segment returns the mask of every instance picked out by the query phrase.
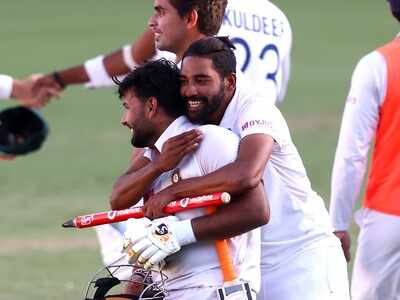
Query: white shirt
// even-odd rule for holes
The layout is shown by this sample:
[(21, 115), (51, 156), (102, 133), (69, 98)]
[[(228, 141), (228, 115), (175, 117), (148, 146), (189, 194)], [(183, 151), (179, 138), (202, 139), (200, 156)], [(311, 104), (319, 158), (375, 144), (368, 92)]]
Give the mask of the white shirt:
[[(158, 192), (172, 184), (172, 176), (177, 173), (181, 179), (200, 176), (210, 173), (234, 161), (237, 155), (239, 140), (236, 135), (218, 126), (208, 125), (199, 127), (191, 123), (184, 117), (179, 117), (164, 131), (155, 144), (156, 149), (161, 150), (165, 141), (174, 136), (197, 127), (204, 133), (204, 137), (197, 151), (192, 155), (186, 156), (180, 164), (174, 170), (164, 173), (152, 183), (150, 192)], [(214, 242), (210, 241), (200, 241), (182, 248), (179, 252), (169, 256), (166, 260), (167, 265), (163, 270), (168, 277), (166, 284), (167, 289), (179, 289), (200, 286), (207, 286), (218, 287), (223, 284), (223, 280), (219, 262)], [(255, 230), (228, 240), (234, 264), (239, 278), (249, 281), (253, 289), (258, 291), (260, 282), (260, 230)], [(193, 209), (175, 214), (180, 220), (191, 219), (207, 214), (205, 209)], [(151, 159), (155, 154), (154, 150), (147, 149), (145, 156)]]
[(218, 34), (224, 36), (229, 36), (233, 41), (236, 47), (235, 53), (238, 63), (238, 67), (245, 75), (246, 79), (266, 94), (266, 98), (278, 103), (283, 101), (286, 91), (290, 73), (290, 55), (292, 44), (292, 31), (288, 20), (284, 13), (276, 6), (271, 2), (264, 0), (229, 0), (222, 26)]
[(315, 247), (324, 242), (326, 237), (332, 237), (332, 232), (327, 211), (322, 200), (312, 189), (301, 159), (291, 139), (290, 133), (285, 120), (276, 106), (243, 87), (239, 82), (234, 96), (226, 110), (222, 120), (220, 126), (230, 129), (241, 138), (258, 133), (267, 134), (275, 140), (272, 153), (265, 170), (263, 178), (265, 191), (270, 204), (270, 220), (268, 224), (262, 227), (262, 255), (261, 260), (262, 266), (269, 267), (276, 266), (306, 248)]
[(387, 67), (384, 57), (377, 51), (373, 51), (361, 59), (355, 69), (352, 77), (351, 86), (345, 106), (341, 127), (332, 173), (331, 186), (331, 192), (330, 213), (333, 226), (337, 230), (347, 230), (351, 221), (353, 208), (358, 198), (365, 173), (368, 159), (368, 153), (371, 142), (374, 137), (379, 117), (379, 112), (385, 98), (387, 77)]
[(6, 75), (0, 74), (0, 100), (3, 99), (9, 99), (11, 96), (13, 80), (12, 77)]

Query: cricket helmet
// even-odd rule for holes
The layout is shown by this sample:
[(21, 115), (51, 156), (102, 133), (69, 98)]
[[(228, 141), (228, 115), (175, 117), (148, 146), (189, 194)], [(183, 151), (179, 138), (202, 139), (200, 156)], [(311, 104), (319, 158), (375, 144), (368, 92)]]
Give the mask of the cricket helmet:
[(167, 278), (161, 269), (146, 270), (133, 264), (119, 264), (116, 262), (100, 269), (89, 282), (84, 300), (119, 300), (123, 299), (138, 300), (162, 300), (166, 294), (164, 287), (164, 282)]
[(0, 112), (0, 154), (15, 155), (23, 155), (40, 149), (48, 134), (48, 127), (45, 120), (34, 110), (22, 106), (18, 106), (5, 109)]

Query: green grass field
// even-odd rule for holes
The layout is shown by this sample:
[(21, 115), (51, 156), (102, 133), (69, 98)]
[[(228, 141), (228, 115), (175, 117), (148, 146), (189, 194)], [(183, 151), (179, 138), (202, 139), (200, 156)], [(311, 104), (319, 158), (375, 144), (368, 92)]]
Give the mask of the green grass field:
[[(19, 300), (81, 299), (89, 277), (101, 264), (94, 230), (75, 231), (62, 229), (60, 225), (72, 216), (93, 211), (108, 209), (108, 197), (114, 180), (127, 166), (130, 150), (130, 133), (119, 125), (121, 105), (113, 90), (105, 89), (91, 91), (77, 86), (66, 90), (62, 98), (45, 108), (43, 112), (51, 127), (51, 133), (41, 152), (10, 162), (2, 162), (0, 168), (1, 221), (0, 232), (0, 299)], [(277, 2), (288, 15), (294, 31), (293, 65), (287, 98), (281, 108), (291, 128), (293, 136), (306, 165), (315, 189), (327, 199), (329, 194), (330, 171), (335, 149), (341, 114), (352, 71), (358, 59), (364, 54), (391, 39), (399, 29), (387, 10), (385, 1), (366, 0), (304, 1), (281, 0)], [(2, 0), (0, 6), (0, 72), (22, 77), (34, 72), (47, 72), (79, 63), (97, 54), (109, 52), (132, 40), (141, 32), (151, 12), (151, 0), (120, 1), (88, 0), (52, 1)], [(8, 107), (12, 102), (2, 102), (0, 108)]]

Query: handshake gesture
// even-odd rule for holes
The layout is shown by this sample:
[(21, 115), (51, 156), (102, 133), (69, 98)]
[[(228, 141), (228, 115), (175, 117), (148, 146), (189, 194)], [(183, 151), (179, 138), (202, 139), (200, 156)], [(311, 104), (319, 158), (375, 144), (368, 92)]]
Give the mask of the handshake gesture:
[(20, 102), (21, 105), (33, 108), (41, 108), (43, 107), (54, 98), (58, 98), (64, 88), (64, 86), (61, 82), (57, 82), (57, 77), (53, 74), (43, 75), (39, 74), (35, 74), (21, 80), (15, 79), (14, 78), (12, 87), (11, 96), (13, 98)]

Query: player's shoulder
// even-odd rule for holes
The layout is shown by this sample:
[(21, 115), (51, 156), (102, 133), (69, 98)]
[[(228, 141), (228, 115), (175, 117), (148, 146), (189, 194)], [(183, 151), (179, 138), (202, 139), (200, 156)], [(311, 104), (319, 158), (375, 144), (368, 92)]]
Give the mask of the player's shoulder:
[(260, 107), (267, 108), (271, 106), (275, 106), (273, 98), (269, 97), (268, 93), (266, 93), (260, 89), (255, 88), (251, 88), (251, 86), (245, 81), (241, 81), (243, 82), (237, 84), (237, 87), (235, 93), (234, 99), (233, 99), (236, 103), (237, 110), (240, 111), (248, 109), (250, 107)]
[(220, 126), (209, 124), (205, 125), (202, 125), (197, 129), (201, 130), (204, 135), (204, 139), (209, 140), (222, 139), (220, 140), (227, 139), (237, 139), (237, 136), (231, 131), (227, 129)]
[(355, 73), (367, 73), (374, 72), (383, 68), (385, 68), (386, 64), (385, 60), (383, 56), (379, 51), (375, 50), (361, 57), (358, 62), (355, 71)]

